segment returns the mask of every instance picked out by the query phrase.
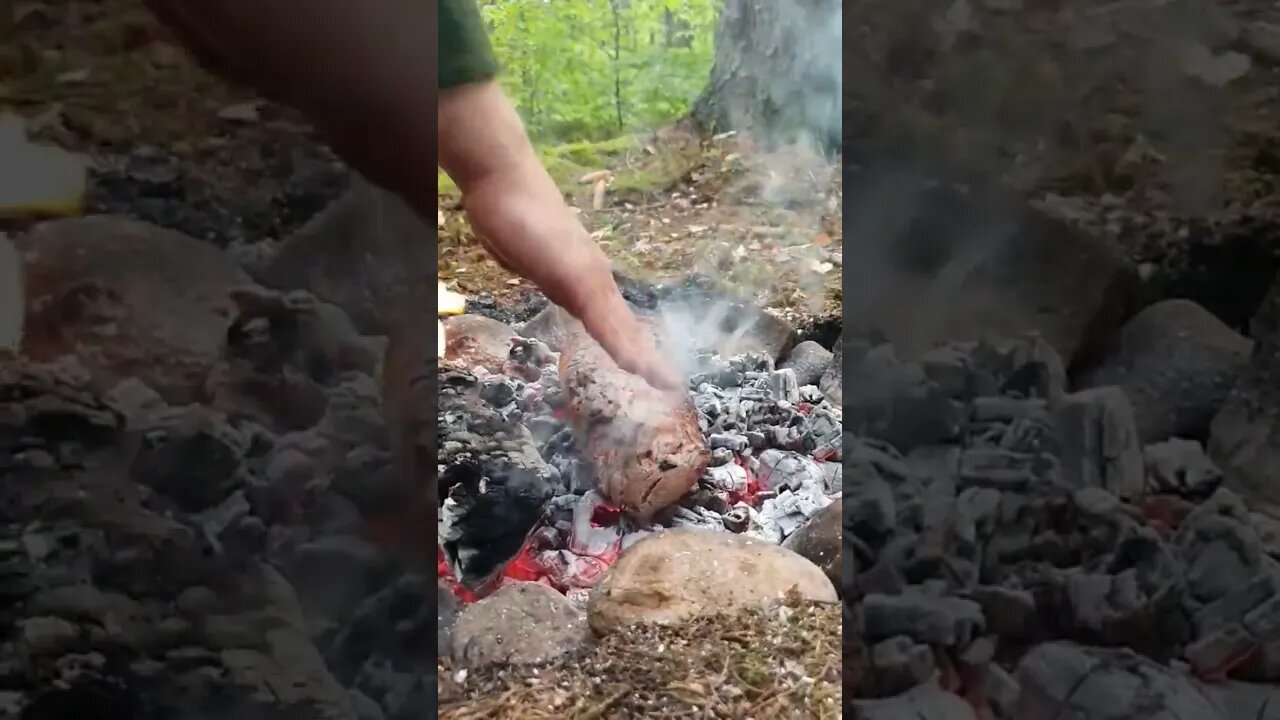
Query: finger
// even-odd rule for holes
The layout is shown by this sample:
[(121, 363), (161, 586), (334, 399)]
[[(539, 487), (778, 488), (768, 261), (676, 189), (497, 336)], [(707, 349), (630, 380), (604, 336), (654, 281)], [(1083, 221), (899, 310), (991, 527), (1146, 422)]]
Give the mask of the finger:
[(673, 391), (682, 389), (684, 384), (684, 378), (666, 363), (658, 362), (650, 365), (642, 375), (656, 390)]
[(676, 370), (663, 360), (652, 343), (640, 341), (640, 347), (636, 347), (634, 343), (629, 343), (615, 354), (611, 352), (619, 367), (641, 377), (654, 388), (665, 392), (683, 388), (684, 380)]

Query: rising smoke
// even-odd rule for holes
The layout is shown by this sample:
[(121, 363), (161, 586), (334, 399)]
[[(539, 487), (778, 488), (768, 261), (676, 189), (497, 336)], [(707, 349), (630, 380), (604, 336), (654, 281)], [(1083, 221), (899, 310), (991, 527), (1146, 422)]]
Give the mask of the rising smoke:
[[(725, 5), (716, 38), (717, 55), (707, 91), (694, 108), (695, 116), (718, 129), (732, 129), (749, 147), (734, 180), (722, 190), (720, 204), (735, 204), (751, 209), (754, 219), (776, 232), (761, 240), (739, 225), (720, 230), (717, 240), (731, 251), (730, 265), (736, 276), (753, 278), (743, 298), (763, 302), (787, 292), (799, 294), (790, 298), (810, 315), (822, 314), (829, 281), (839, 273), (838, 263), (831, 263), (825, 245), (813, 241), (823, 234), (823, 217), (839, 216), (839, 140), (841, 136), (843, 0), (794, 0), (767, 2), (729, 0)], [(695, 303), (686, 302), (665, 309), (663, 324), (669, 342), (685, 370), (690, 370), (694, 352), (703, 347), (734, 347), (755, 328), (737, 320), (734, 302), (703, 299)], [(723, 257), (699, 257), (694, 270), (713, 278), (725, 271)]]

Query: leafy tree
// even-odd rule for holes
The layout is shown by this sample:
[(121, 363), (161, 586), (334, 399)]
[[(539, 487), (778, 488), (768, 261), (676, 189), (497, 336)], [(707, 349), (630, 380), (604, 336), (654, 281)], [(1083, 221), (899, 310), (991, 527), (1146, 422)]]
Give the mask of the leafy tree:
[(482, 7), (496, 52), (505, 67), (501, 81), (515, 103), (534, 138), (545, 141), (602, 139), (653, 126), (687, 114), (692, 102), (705, 87), (714, 52), (714, 31), (722, 0), (483, 0)]

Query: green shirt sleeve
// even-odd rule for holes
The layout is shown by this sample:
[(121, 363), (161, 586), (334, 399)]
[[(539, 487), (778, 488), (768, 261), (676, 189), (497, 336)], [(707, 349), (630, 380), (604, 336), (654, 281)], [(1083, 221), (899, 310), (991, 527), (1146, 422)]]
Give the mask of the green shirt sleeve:
[(438, 89), (446, 89), (491, 78), (497, 73), (498, 65), (493, 53), (476, 0), (439, 0), (439, 36)]

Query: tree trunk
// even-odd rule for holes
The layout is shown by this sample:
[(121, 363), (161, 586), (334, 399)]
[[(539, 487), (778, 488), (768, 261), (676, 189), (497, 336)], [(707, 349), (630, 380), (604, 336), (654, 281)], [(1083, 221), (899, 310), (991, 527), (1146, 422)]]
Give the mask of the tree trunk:
[(693, 116), (712, 131), (740, 130), (750, 132), (758, 141), (773, 145), (808, 139), (831, 151), (838, 150), (841, 138), (842, 0), (726, 0), (716, 33), (716, 54), (708, 85), (693, 107)]

